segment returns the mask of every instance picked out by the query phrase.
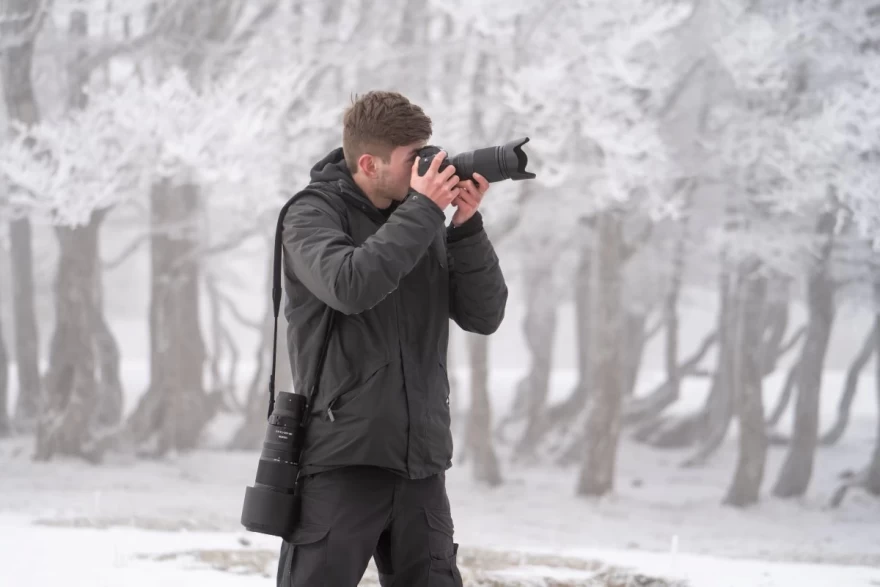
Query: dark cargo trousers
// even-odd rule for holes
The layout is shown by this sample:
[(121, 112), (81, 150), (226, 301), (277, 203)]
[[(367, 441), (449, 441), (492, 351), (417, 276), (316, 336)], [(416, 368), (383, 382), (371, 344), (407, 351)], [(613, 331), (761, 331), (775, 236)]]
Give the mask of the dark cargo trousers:
[(370, 467), (346, 467), (303, 478), (301, 487), (302, 503), (301, 521), (289, 540), (282, 542), (277, 579), (277, 587), (356, 587), (366, 570), (370, 557), (374, 558), (382, 587), (463, 587), (456, 561), (458, 545), (453, 542), (453, 524), (443, 473), (426, 479), (410, 480), (381, 469)]

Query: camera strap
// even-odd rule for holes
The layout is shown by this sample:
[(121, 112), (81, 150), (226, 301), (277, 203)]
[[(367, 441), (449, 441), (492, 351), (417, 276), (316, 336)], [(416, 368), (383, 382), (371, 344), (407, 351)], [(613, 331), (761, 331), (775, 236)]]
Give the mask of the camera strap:
[[(278, 326), (278, 320), (282, 290), (281, 285), (281, 265), (283, 249), (283, 222), (288, 209), (299, 197), (309, 194), (317, 194), (321, 196), (337, 209), (341, 214), (348, 233), (347, 218), (347, 210), (340, 210), (334, 197), (310, 185), (309, 187), (291, 197), (280, 211), (277, 223), (274, 246), (272, 295), (274, 319), (272, 361), (269, 385), (270, 400), (267, 418), (271, 416), (275, 403), (275, 379), (277, 352)], [(306, 404), (305, 423), (310, 420), (311, 412), (311, 404), (315, 397), (318, 389), (318, 384), (324, 365), (337, 313), (333, 308), (327, 306), (326, 310), (329, 314), (327, 329), (325, 331), (312, 382), (310, 386)]]

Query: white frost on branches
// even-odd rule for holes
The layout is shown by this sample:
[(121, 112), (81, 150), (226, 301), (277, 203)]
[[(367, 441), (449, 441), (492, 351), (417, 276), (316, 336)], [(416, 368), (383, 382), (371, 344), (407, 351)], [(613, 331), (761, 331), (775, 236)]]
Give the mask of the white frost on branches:
[(709, 244), (732, 261), (756, 259), (777, 272), (799, 275), (817, 246), (815, 227), (817, 216), (828, 204), (829, 187), (834, 181), (821, 153), (828, 145), (826, 121), (820, 117), (822, 94), (816, 87), (817, 72), (816, 59), (823, 43), (815, 34), (822, 26), (822, 15), (811, 10), (792, 10), (788, 7), (759, 11), (737, 2), (742, 10), (738, 11), (734, 23), (713, 45), (713, 53), (731, 85), (731, 91), (722, 103), (714, 105), (710, 114), (705, 142), (724, 200), (724, 219), (709, 235)]
[(833, 184), (841, 201), (849, 210), (861, 236), (872, 243), (876, 251), (880, 249), (880, 58), (876, 55), (854, 57), (859, 64), (859, 71), (851, 80), (839, 84), (829, 93), (815, 128), (811, 145), (814, 158), (818, 163), (813, 170), (813, 175)]
[(87, 222), (92, 211), (147, 195), (149, 182), (162, 178), (196, 182), (205, 186), (221, 184), (234, 187), (232, 199), (223, 203), (236, 211), (256, 212), (278, 204), (274, 197), (280, 192), (281, 166), (286, 153), (283, 127), (293, 134), (310, 127), (326, 125), (335, 112), (313, 108), (291, 122), (287, 116), (291, 103), (302, 96), (317, 67), (310, 62), (291, 59), (271, 69), (259, 61), (260, 54), (272, 49), (255, 42), (253, 50), (243, 54), (226, 74), (201, 88), (195, 88), (184, 70), (172, 68), (159, 83), (144, 82), (133, 77), (116, 87), (92, 95), (86, 108), (29, 128), (19, 127), (16, 138), (0, 147), (0, 171), (14, 188), (12, 204), (25, 213), (42, 213), (58, 224), (75, 225)]
[(138, 191), (141, 186), (142, 172), (139, 161), (143, 155), (143, 146), (138, 137), (127, 137), (120, 129), (125, 122), (115, 118), (115, 111), (99, 108), (91, 108), (71, 113), (63, 119), (30, 127), (14, 125), (14, 138), (0, 146), (0, 171), (6, 179), (11, 193), (9, 203), (15, 212), (40, 215), (58, 224), (74, 226), (87, 223), (93, 211), (112, 205)]
[(536, 183), (553, 194), (554, 205), (566, 209), (577, 218), (623, 203), (635, 203), (651, 214), (668, 213), (669, 178), (675, 173), (658, 130), (657, 108), (672, 80), (658, 52), (669, 32), (687, 16), (687, 5), (647, 0), (628, 0), (613, 4), (592, 0), (529, 6), (525, 13), (519, 3), (511, 11), (518, 15), (517, 29), (512, 33), (505, 28), (509, 44), (496, 52), (501, 71), (501, 85), (497, 90), (514, 128), (510, 134), (528, 134), (534, 139), (530, 145), (539, 171)]

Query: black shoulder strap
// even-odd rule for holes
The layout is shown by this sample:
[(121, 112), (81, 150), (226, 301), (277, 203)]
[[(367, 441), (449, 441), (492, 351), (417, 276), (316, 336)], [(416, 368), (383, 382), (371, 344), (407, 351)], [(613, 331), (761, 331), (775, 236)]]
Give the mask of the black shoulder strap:
[[(274, 318), (272, 364), (269, 383), (270, 400), (267, 418), (271, 416), (275, 402), (275, 379), (277, 352), (278, 323), (281, 295), (281, 265), (283, 246), (283, 224), (285, 216), (289, 208), (299, 197), (309, 194), (318, 194), (324, 198), (339, 211), (339, 205), (334, 197), (310, 185), (309, 187), (291, 197), (281, 209), (277, 222), (274, 247), (272, 297)], [(329, 314), (328, 324), (324, 337), (314, 373), (314, 378), (309, 388), (307, 403), (306, 418), (308, 419), (311, 411), (308, 407), (315, 396), (325, 360), (335, 321), (337, 312), (328, 306), (326, 310)], [(349, 229), (346, 209), (341, 212), (347, 233)]]

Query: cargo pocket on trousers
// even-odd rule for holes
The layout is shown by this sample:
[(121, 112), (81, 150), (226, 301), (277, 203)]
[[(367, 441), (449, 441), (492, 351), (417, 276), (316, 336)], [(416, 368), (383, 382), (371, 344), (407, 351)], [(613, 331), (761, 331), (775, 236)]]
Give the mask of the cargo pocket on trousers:
[(323, 586), (326, 575), (327, 553), (327, 538), (329, 531), (329, 526), (305, 525), (296, 528), (288, 540), (290, 544), (284, 587), (298, 587), (302, 585), (308, 585)]
[(428, 587), (462, 587), (462, 579), (456, 562), (458, 546), (453, 540), (454, 528), (450, 511), (425, 509), (428, 528), (429, 552), (431, 557)]

